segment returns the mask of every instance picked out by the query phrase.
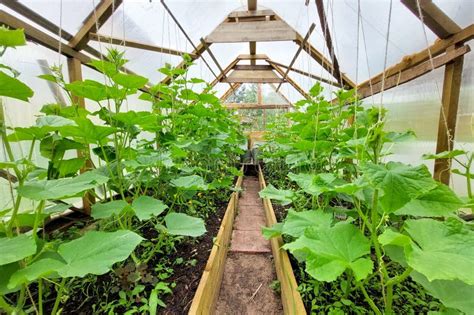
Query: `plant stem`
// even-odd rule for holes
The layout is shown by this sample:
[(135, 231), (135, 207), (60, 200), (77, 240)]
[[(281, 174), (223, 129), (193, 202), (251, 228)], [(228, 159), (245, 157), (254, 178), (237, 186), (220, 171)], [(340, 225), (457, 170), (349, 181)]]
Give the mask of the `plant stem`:
[(41, 215), (45, 205), (45, 200), (41, 200), (37, 208), (36, 213), (35, 219), (33, 227), (32, 234), (35, 239), (37, 239), (37, 232), (41, 219)]
[(364, 287), (361, 283), (358, 283), (357, 285), (362, 292), (366, 301), (367, 301), (372, 310), (378, 315), (382, 315), (381, 311), (378, 308), (375, 304), (374, 302), (369, 296)]
[(56, 315), (61, 299), (65, 284), (66, 280), (66, 278), (62, 278), (61, 282), (57, 291), (57, 296), (51, 313), (52, 315)]
[(8, 314), (12, 314), (16, 311), (15, 310), (11, 305), (6, 302), (2, 295), (0, 295), (0, 309), (3, 309)]
[(43, 296), (42, 298), (43, 292), (43, 285), (41, 277), (39, 280), (38, 278), (38, 303), (39, 315), (43, 315)]

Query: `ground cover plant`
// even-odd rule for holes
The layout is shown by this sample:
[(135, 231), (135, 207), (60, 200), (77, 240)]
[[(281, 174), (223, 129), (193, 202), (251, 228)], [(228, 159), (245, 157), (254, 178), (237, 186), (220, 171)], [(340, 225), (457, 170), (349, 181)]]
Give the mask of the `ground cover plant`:
[(473, 198), (470, 184), (472, 153), (459, 150), (433, 155), (424, 158), (457, 158), (461, 155), (466, 155), (467, 164), (459, 160), (464, 169), (452, 171), (466, 177), (468, 196), (459, 197), (449, 187), (434, 180), (425, 165), (409, 165), (388, 159), (393, 143), (414, 137), (412, 132), (389, 132), (384, 129), (386, 110), (382, 107), (367, 108), (361, 105), (353, 91), (337, 91), (335, 101), (327, 101), (321, 96), (322, 88), (317, 83), (310, 91), (310, 98), (296, 103), (298, 110), (285, 116), (291, 123), (279, 123), (274, 126), (263, 149), (265, 174), (271, 184), (259, 194), (285, 206), (284, 221), (262, 231), (267, 238), (282, 235), (285, 241), (284, 247), (292, 254), (300, 284), (299, 288), (309, 312), (315, 313), (340, 314), (354, 313), (363, 314), (417, 314), (421, 313), (440, 314), (473, 314), (474, 280), (472, 270), (474, 250), (474, 233), (472, 224), (458, 216), (458, 209), (473, 209)]
[[(50, 73), (38, 77), (58, 85), (67, 94), (68, 104), (45, 104), (34, 126), (13, 128), (6, 125), (2, 103), (0, 107), (0, 134), (8, 159), (0, 163), (0, 168), (8, 171), (12, 198), (11, 207), (0, 211), (0, 313), (99, 313), (154, 314), (165, 305), (166, 296), (171, 295), (175, 284), (169, 280), (176, 268), (196, 265), (194, 257), (182, 258), (177, 251), (184, 244), (196, 245), (206, 232), (205, 220), (214, 217), (218, 209), (227, 198), (235, 176), (240, 174), (235, 166), (241, 153), (240, 146), (243, 140), (239, 125), (221, 105), (219, 99), (204, 84), (203, 80), (187, 77), (187, 71), (166, 66), (159, 71), (174, 78), (169, 85), (150, 85), (147, 78), (123, 72), (122, 67), (127, 61), (121, 52), (110, 50), (105, 60), (92, 60), (89, 64), (104, 74), (104, 82), (87, 80), (65, 83), (61, 66), (53, 66)], [(91, 221), (79, 223), (67, 231), (46, 233), (43, 227), (50, 217), (69, 208), (71, 197), (82, 197), (91, 207)], [(0, 64), (0, 95), (28, 102), (34, 92), (18, 78), (19, 73), (7, 65)], [(7, 49), (26, 44), (23, 31), (0, 28), (0, 57)], [(134, 95), (150, 103), (152, 111), (126, 110), (125, 104)], [(92, 113), (79, 105), (78, 97), (97, 103), (98, 110)], [(29, 145), (28, 155), (22, 157), (13, 149), (17, 142)], [(36, 149), (47, 161), (47, 165), (38, 165), (31, 159)], [(35, 205), (30, 211), (19, 211), (25, 203)], [(208, 236), (208, 242), (212, 247), (212, 236)], [(186, 56), (187, 67), (192, 64)]]

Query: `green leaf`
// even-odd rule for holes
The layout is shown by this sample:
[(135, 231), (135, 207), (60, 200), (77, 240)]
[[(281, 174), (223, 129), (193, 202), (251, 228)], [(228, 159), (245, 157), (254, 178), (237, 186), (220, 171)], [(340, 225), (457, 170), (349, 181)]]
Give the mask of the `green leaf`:
[(421, 195), (426, 193), (438, 185), (432, 178), (430, 173), (425, 165), (415, 166), (416, 167), (396, 162), (390, 162), (385, 165), (368, 163), (361, 167), (364, 175), (375, 188), (379, 188), (383, 191), (383, 195), (380, 200), (382, 207), (386, 213), (391, 213), (403, 206), (411, 200)]
[(64, 177), (76, 174), (84, 165), (86, 160), (83, 158), (71, 158), (73, 159), (61, 160), (59, 163), (59, 168), (58, 166), (59, 173), (61, 177)]
[(113, 200), (115, 201), (111, 201), (104, 203), (100, 203), (94, 204), (91, 208), (91, 216), (95, 219), (102, 219), (110, 217), (114, 215), (118, 215), (129, 205), (126, 201), (122, 200)]
[[(317, 196), (325, 192), (336, 191), (342, 192), (349, 191), (356, 191), (360, 188), (354, 184), (348, 184), (343, 181), (338, 179), (335, 175), (330, 173), (310, 174), (306, 174), (302, 173), (298, 174), (289, 173), (288, 176), (291, 180), (295, 181), (301, 189), (307, 193), (312, 195)], [(340, 184), (343, 186), (336, 186), (339, 185)]]
[(444, 306), (456, 309), (461, 311), (468, 315), (474, 315), (474, 299), (466, 297), (474, 297), (474, 286), (470, 285), (458, 280), (438, 280), (430, 281), (423, 275), (417, 272), (412, 272), (411, 276), (414, 280), (422, 285), (428, 292), (430, 294), (441, 301)]
[(24, 185), (18, 188), (18, 193), (23, 197), (35, 200), (60, 199), (76, 196), (81, 193), (87, 190), (92, 189), (100, 185), (104, 184), (108, 181), (108, 177), (99, 174), (96, 172), (90, 171), (73, 178), (65, 178), (53, 180), (42, 180), (26, 182)]
[(0, 27), (0, 46), (9, 47), (13, 47), (26, 45), (26, 42), (24, 33), (23, 29), (16, 29), (14, 30), (8, 29), (4, 27)]
[[(72, 120), (61, 116), (51, 115), (46, 115), (48, 116), (43, 116), (39, 117), (36, 121), (36, 126), (41, 127), (55, 127), (70, 126), (74, 126), (77, 124)], [(59, 128), (52, 128), (48, 130), (54, 131), (52, 130), (59, 130)]]
[(370, 253), (370, 242), (358, 228), (349, 223), (340, 223), (332, 227), (320, 227), (307, 230), (305, 234), (292, 243), (285, 244), (283, 248), (288, 249), (292, 252), (304, 250), (309, 253), (307, 258), (306, 271), (314, 278), (321, 281), (334, 281), (347, 269), (352, 269), (357, 280), (361, 280), (367, 277), (373, 268), (373, 262), (368, 258), (362, 258)]
[(24, 234), (11, 238), (0, 238), (0, 266), (15, 262), (32, 255), (36, 253), (36, 244), (32, 236), (28, 236)]
[(75, 121), (78, 126), (65, 126), (60, 129), (60, 132), (63, 137), (73, 137), (80, 141), (88, 144), (90, 143), (94, 143), (98, 144), (108, 142), (107, 137), (116, 131), (116, 129), (112, 127), (104, 126), (100, 126), (93, 123), (90, 119), (84, 118), (76, 118)]
[(425, 159), (447, 159), (455, 157), (461, 155), (466, 154), (467, 152), (463, 150), (456, 149), (456, 150), (449, 151), (445, 151), (437, 154), (424, 154), (423, 157)]
[(114, 232), (90, 231), (80, 238), (60, 245), (57, 252), (62, 256), (66, 263), (64, 266), (58, 269), (58, 273), (63, 277), (83, 277), (87, 274), (102, 275), (109, 271), (112, 265), (118, 262), (125, 260), (133, 251), (144, 238), (131, 231), (125, 230), (121, 230)]
[(171, 185), (172, 185), (181, 189), (186, 190), (207, 190), (209, 185), (205, 184), (204, 180), (201, 176), (197, 175), (191, 175), (189, 176), (185, 176), (173, 179), (170, 181)]
[(333, 220), (332, 214), (314, 210), (308, 211), (297, 212), (292, 210), (289, 210), (285, 221), (282, 229), (282, 233), (295, 237), (299, 237), (303, 234), (306, 229), (311, 227), (316, 228), (325, 228), (330, 227)]
[(89, 64), (96, 68), (96, 69), (110, 77), (114, 76), (118, 71), (117, 70), (117, 66), (113, 63), (109, 61), (103, 60), (92, 60)]
[(131, 89), (138, 89), (143, 87), (148, 81), (148, 79), (144, 77), (138, 75), (126, 74), (122, 73), (118, 73), (112, 76), (112, 80), (116, 83), (126, 88)]
[(395, 211), (395, 214), (400, 215), (422, 216), (427, 217), (439, 217), (446, 216), (461, 208), (464, 204), (448, 186), (439, 183), (434, 189), (410, 201), (401, 208)]
[(29, 101), (29, 98), (33, 96), (34, 91), (25, 84), (19, 80), (4, 73), (4, 72), (0, 71), (0, 96), (5, 96), (17, 99), (24, 101)]
[(262, 227), (262, 233), (265, 239), (269, 240), (270, 239), (274, 237), (280, 236), (282, 233), (283, 223), (276, 223), (270, 227)]
[(418, 220), (407, 220), (405, 223), (405, 229), (417, 245), (413, 245), (411, 251), (407, 252), (407, 263), (414, 269), (427, 277), (429, 281), (438, 280), (459, 280), (474, 286), (474, 274), (472, 271), (472, 263), (474, 260), (474, 232), (466, 228), (456, 229), (455, 230), (445, 223), (429, 219), (420, 219)]
[(96, 101), (102, 101), (108, 99), (108, 93), (107, 89), (111, 89), (111, 88), (99, 82), (92, 80), (86, 80), (84, 81), (76, 81), (66, 85), (67, 90), (76, 96), (82, 97)]
[(64, 263), (58, 260), (49, 258), (45, 258), (37, 261), (26, 267), (15, 272), (11, 277), (7, 287), (11, 289), (23, 284), (27, 284), (38, 279), (49, 276), (56, 273), (56, 271), (65, 265)]
[(291, 203), (295, 196), (294, 192), (290, 190), (280, 190), (276, 188), (272, 185), (270, 184), (264, 189), (259, 192), (259, 196), (262, 198), (266, 198), (279, 201), (282, 205), (287, 205)]
[(205, 225), (203, 220), (199, 218), (192, 217), (182, 213), (168, 213), (165, 218), (166, 226), (169, 234), (182, 236), (186, 236), (197, 237), (203, 235), (206, 231)]
[(134, 210), (135, 214), (139, 219), (141, 221), (146, 220), (159, 215), (166, 209), (169, 207), (161, 201), (148, 196), (141, 196), (133, 201), (132, 206)]

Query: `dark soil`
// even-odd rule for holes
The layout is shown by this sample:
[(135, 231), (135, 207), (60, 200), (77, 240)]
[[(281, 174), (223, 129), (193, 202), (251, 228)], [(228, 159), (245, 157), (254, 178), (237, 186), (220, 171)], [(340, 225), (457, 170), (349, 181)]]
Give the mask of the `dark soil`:
[(173, 294), (168, 296), (164, 301), (168, 307), (159, 314), (187, 314), (192, 303), (192, 301), (211, 251), (213, 244), (213, 238), (217, 235), (221, 222), (226, 210), (227, 204), (222, 204), (216, 214), (209, 217), (206, 221), (206, 225), (207, 233), (196, 242), (184, 242), (177, 246), (175, 252), (170, 258), (171, 261), (180, 257), (187, 261), (194, 259), (197, 261), (194, 266), (190, 265), (183, 266), (175, 269), (173, 275), (167, 281), (176, 283), (176, 287), (173, 290)]

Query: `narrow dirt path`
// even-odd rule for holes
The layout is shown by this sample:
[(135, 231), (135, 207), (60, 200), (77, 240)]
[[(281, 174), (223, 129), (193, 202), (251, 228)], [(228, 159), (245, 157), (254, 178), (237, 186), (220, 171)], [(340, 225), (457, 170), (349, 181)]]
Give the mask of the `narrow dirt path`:
[(279, 294), (276, 293), (269, 287), (276, 278), (271, 251), (270, 242), (264, 239), (261, 233), (261, 227), (265, 225), (265, 218), (263, 204), (258, 194), (259, 190), (258, 178), (253, 176), (245, 176), (243, 183), (243, 192), (239, 200), (238, 213), (235, 220), (230, 250), (227, 258), (219, 297), (216, 308), (216, 314), (282, 314), (283, 312)]

